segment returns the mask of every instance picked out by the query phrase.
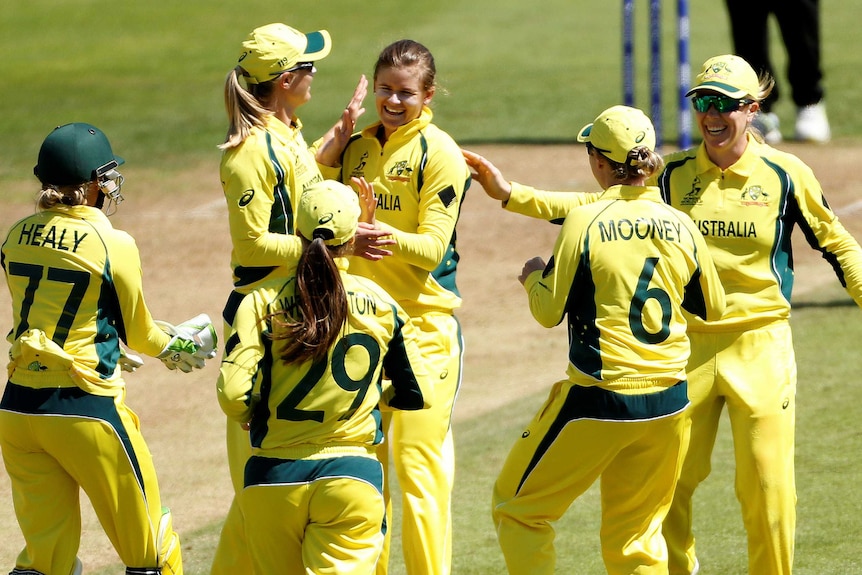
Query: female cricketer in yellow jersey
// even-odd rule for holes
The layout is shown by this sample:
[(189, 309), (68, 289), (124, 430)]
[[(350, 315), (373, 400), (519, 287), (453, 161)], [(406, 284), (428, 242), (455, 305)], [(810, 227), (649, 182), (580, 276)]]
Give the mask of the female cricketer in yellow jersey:
[[(460, 325), (453, 311), (462, 304), (455, 280), (458, 259), (455, 230), (470, 176), (457, 144), (433, 123), (433, 114), (428, 106), (434, 95), (436, 70), (433, 57), (426, 47), (412, 40), (399, 40), (382, 49), (374, 70), (374, 94), (379, 120), (353, 137), (340, 155), (335, 145), (316, 152), (323, 176), (347, 183), (360, 176), (373, 184), (377, 200), (376, 220), (371, 229), (360, 229), (360, 235), (376, 232), (391, 235), (395, 245), (366, 247), (372, 256), (383, 255), (379, 262), (353, 257), (350, 272), (373, 279), (397, 300), (418, 326), (424, 360), (436, 377), (434, 408), (420, 412), (394, 412), (383, 421), (390, 440), (395, 473), (402, 492), (402, 546), (408, 575), (447, 575), (451, 569), (451, 493), (454, 481), (455, 457), (450, 418), (461, 379), (463, 347)], [(388, 537), (377, 573), (384, 575), (388, 568)], [(389, 446), (383, 443), (379, 455), (388, 469)]]
[[(379, 403), (397, 409), (421, 409), (429, 406), (434, 383), (424, 369), (414, 325), (397, 303), (372, 281), (347, 273), (346, 255), (351, 251), (360, 211), (356, 193), (348, 186), (331, 180), (311, 186), (300, 198), (296, 224), (305, 246), (294, 276), (268, 281), (242, 299), (228, 341), (218, 384), (218, 401), (227, 415), (250, 428), (252, 455), (245, 468), (244, 483), (239, 499), (255, 573), (319, 574), (330, 573), (373, 574), (382, 549), (385, 526), (382, 467), (374, 447), (383, 440)], [(381, 389), (382, 369), (387, 372), (387, 387)]]
[[(813, 172), (798, 157), (766, 145), (751, 124), (774, 82), (766, 74), (759, 78), (749, 64), (735, 55), (721, 55), (706, 60), (690, 93), (703, 143), (695, 148), (670, 155), (657, 181), (666, 202), (691, 216), (704, 236), (727, 294), (727, 311), (718, 322), (688, 318), (692, 355), (688, 365), (691, 430), (691, 441), (673, 503), (663, 528), (669, 551), (670, 575), (694, 575), (699, 569), (693, 533), (692, 497), (697, 486), (709, 475), (711, 457), (722, 410), (727, 406), (735, 453), (737, 492), (748, 537), (749, 573), (753, 575), (791, 575), (796, 523), (794, 452), (796, 369), (789, 319), (794, 275), (790, 236), (797, 225), (813, 248), (822, 253), (853, 300), (862, 307), (862, 249), (834, 214)], [(487, 192), (511, 211), (547, 219), (562, 218), (572, 207), (594, 200), (596, 195), (542, 191), (506, 181), (487, 161), (482, 167), (490, 174)]]
[(12, 488), (14, 508), (27, 546), (18, 557), (12, 574), (66, 574), (82, 572), (77, 555), (81, 532), (79, 490), (85, 491), (105, 532), (126, 567), (126, 574), (182, 573), (180, 542), (172, 527), (170, 512), (162, 506), (152, 458), (139, 428), (138, 417), (125, 404), (125, 384), (120, 372), (123, 365), (132, 371), (140, 364), (121, 356), (121, 340), (138, 352), (162, 359), (169, 368), (190, 371), (215, 355), (215, 331), (205, 315), (177, 326), (163, 324), (172, 336), (156, 325), (143, 298), (140, 257), (134, 241), (127, 233), (113, 228), (101, 208), (107, 198), (109, 207), (121, 201), (122, 176), (114, 169), (124, 161), (114, 155), (105, 134), (90, 124), (74, 123), (55, 128), (43, 142), (34, 174), (42, 181), (38, 212), (13, 225), (2, 247), (2, 263), (13, 306), (13, 326), (8, 338), (11, 345), (8, 382), (0, 402), (0, 446)]
[[(223, 312), (225, 334), (229, 331), (236, 309), (243, 296), (270, 277), (287, 277), (298, 261), (302, 246), (295, 232), (295, 209), (301, 192), (322, 179), (313, 155), (304, 139), (298, 109), (309, 101), (317, 63), (331, 52), (331, 38), (326, 30), (304, 33), (281, 23), (273, 23), (254, 29), (242, 43), (235, 68), (227, 75), (224, 88), (229, 127), (220, 166), (220, 176), (227, 204), (232, 247), (231, 262), (234, 285)], [(244, 548), (243, 532), (238, 508), (232, 503), (213, 562), (212, 575), (246, 573), (252, 568)], [(242, 489), (244, 466), (250, 452), (247, 432), (229, 422), (226, 431), (228, 462), (235, 491)], [(361, 103), (368, 83), (362, 76), (350, 103), (337, 123), (318, 145), (346, 139), (352, 132), (356, 118), (362, 113)]]
[[(723, 291), (703, 238), (690, 218), (663, 203), (657, 188), (644, 186), (647, 178), (662, 168), (662, 158), (654, 152), (655, 134), (651, 122), (639, 109), (617, 106), (607, 109), (579, 133), (578, 140), (586, 143), (592, 172), (604, 191), (594, 203), (571, 210), (566, 217), (549, 263), (537, 258), (527, 261), (519, 278), (528, 293), (531, 312), (539, 323), (550, 328), (567, 318), (569, 337), (568, 378), (554, 384), (550, 396), (509, 453), (493, 490), (493, 519), (510, 574), (549, 575), (555, 573), (554, 532), (552, 525), (597, 478), (601, 480), (602, 520), (601, 538), (604, 561), (609, 575), (667, 574), (667, 551), (660, 527), (670, 505), (689, 434), (684, 412), (688, 404), (685, 366), (690, 351), (683, 308), (706, 319), (718, 319), (725, 306)], [(476, 178), (482, 183), (485, 175), (477, 172)]]
[(730, 54), (707, 59), (690, 93), (703, 143), (696, 148), (670, 155), (658, 182), (666, 201), (692, 216), (706, 238), (728, 295), (728, 311), (719, 322), (691, 321), (689, 332), (692, 342), (692, 357), (689, 362), (692, 438), (675, 499), (663, 528), (671, 554), (671, 574), (696, 573), (698, 564), (692, 527), (692, 496), (697, 486), (709, 475), (711, 455), (722, 410), (727, 407), (734, 443), (737, 493), (748, 538), (748, 559), (750, 575), (791, 575), (796, 522), (796, 499), (794, 458), (796, 367), (789, 320), (793, 273), (790, 235), (797, 225), (812, 247), (823, 254), (854, 301), (862, 307), (862, 248), (837, 219), (810, 168), (798, 158), (764, 144), (748, 129), (774, 82), (767, 76), (760, 78), (746, 61)]

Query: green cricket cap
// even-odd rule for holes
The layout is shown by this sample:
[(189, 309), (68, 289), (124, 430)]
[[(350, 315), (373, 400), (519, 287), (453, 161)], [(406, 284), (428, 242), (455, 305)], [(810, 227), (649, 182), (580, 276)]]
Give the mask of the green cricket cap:
[(44, 140), (39, 151), (37, 164), (34, 168), (34, 173), (42, 183), (60, 186), (67, 185), (75, 185), (95, 180), (104, 173), (124, 163), (124, 159), (115, 155), (105, 134), (96, 127), (86, 123), (70, 123), (55, 128)]

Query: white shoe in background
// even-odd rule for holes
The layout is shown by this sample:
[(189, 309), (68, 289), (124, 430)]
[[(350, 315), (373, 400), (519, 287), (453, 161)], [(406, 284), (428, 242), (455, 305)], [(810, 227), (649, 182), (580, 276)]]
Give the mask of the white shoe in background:
[(752, 126), (758, 130), (767, 144), (774, 145), (781, 143), (783, 139), (780, 129), (780, 123), (777, 114), (770, 112), (759, 112), (752, 122)]
[(797, 116), (795, 128), (795, 136), (796, 140), (819, 143), (824, 143), (829, 141), (831, 137), (831, 132), (824, 104), (822, 102), (802, 107), (797, 110)]

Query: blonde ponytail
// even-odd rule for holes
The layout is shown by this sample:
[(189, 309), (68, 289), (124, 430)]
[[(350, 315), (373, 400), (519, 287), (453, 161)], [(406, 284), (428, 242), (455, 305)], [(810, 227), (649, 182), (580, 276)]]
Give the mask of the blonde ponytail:
[(70, 206), (84, 205), (87, 201), (87, 187), (90, 183), (85, 183), (74, 186), (56, 186), (45, 184), (39, 193), (36, 200), (38, 210), (47, 210), (59, 204)]
[(273, 113), (262, 102), (267, 100), (272, 92), (273, 82), (251, 85), (248, 90), (243, 87), (239, 79), (243, 72), (242, 67), (238, 66), (229, 72), (225, 80), (224, 89), (224, 101), (229, 123), (229, 129), (224, 143), (218, 147), (223, 150), (233, 148), (241, 144), (248, 136), (254, 127), (263, 127), (266, 123), (266, 118)]

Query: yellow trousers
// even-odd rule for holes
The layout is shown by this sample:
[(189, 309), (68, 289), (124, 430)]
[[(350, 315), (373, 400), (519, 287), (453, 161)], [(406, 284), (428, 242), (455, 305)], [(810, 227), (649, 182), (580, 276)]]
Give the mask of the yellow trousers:
[[(105, 533), (126, 567), (155, 570), (162, 567), (162, 573), (182, 574), (182, 562), (178, 537), (170, 525), (169, 516), (165, 522), (166, 532), (159, 538), (159, 527), (164, 515), (153, 460), (140, 430), (138, 416), (125, 405), (123, 395), (115, 398), (89, 395), (77, 388), (31, 389), (9, 382), (7, 386), (0, 415), (0, 446), (11, 483), (14, 507), (26, 544), (16, 562), (16, 568), (50, 574), (71, 573), (75, 564), (81, 534), (80, 489), (85, 492)], [(16, 411), (25, 405), (58, 405), (53, 413)]]
[(696, 488), (710, 474), (712, 453), (722, 411), (727, 408), (732, 432), (736, 470), (736, 490), (748, 539), (749, 571), (750, 575), (790, 575), (793, 561), (796, 514), (796, 495), (794, 470), (796, 369), (790, 325), (786, 322), (779, 322), (759, 329), (729, 333), (690, 333), (692, 352), (688, 365), (691, 430), (691, 440), (673, 504), (664, 525), (664, 530), (669, 550), (671, 575), (687, 575), (691, 573), (696, 559), (693, 530), (692, 499)]
[(374, 457), (341, 456), (317, 460), (280, 460), (253, 456), (248, 465), (249, 484), (242, 492), (239, 499), (245, 522), (247, 540), (254, 542), (252, 554), (254, 572), (259, 574), (308, 575), (340, 573), (362, 575), (373, 575), (383, 544), (384, 505), (382, 491), (382, 467)]
[[(434, 391), (434, 402), (431, 408), (417, 411), (396, 411), (384, 413), (383, 424), (388, 439), (378, 447), (378, 456), (384, 465), (384, 496), (387, 503), (387, 535), (376, 575), (385, 575), (388, 571), (390, 537), (392, 529), (400, 529), (407, 575), (448, 575), (451, 571), (452, 541), (451, 498), (455, 472), (455, 456), (451, 425), (452, 411), (461, 379), (463, 360), (463, 342), (458, 321), (452, 314), (428, 313), (411, 319), (418, 328), (422, 355), (431, 373), (436, 373), (438, 382)], [(390, 462), (402, 494), (402, 524), (398, 526), (392, 524), (390, 489)]]
[(492, 515), (509, 575), (554, 575), (556, 562), (554, 523), (596, 480), (600, 479), (602, 516), (600, 537), (604, 562), (609, 575), (667, 575), (667, 549), (661, 533), (662, 522), (670, 505), (688, 437), (684, 388), (679, 388), (678, 412), (649, 419), (631, 420), (614, 419), (611, 413), (583, 413), (588, 400), (611, 392), (575, 386), (568, 381), (560, 381), (554, 386), (548, 399), (511, 449), (493, 490)]

